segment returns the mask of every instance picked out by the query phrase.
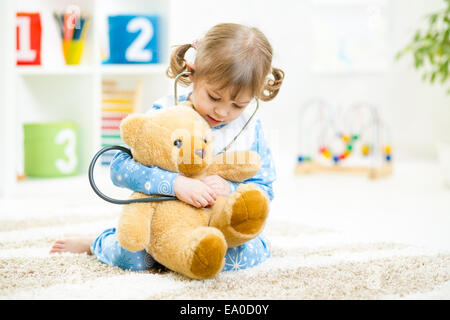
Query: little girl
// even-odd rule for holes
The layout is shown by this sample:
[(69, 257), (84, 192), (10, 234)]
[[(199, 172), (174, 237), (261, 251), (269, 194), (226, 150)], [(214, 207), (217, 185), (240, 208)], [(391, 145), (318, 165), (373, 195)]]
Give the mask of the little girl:
[[(219, 152), (239, 133), (250, 117), (245, 110), (254, 97), (266, 101), (272, 100), (278, 93), (284, 77), (283, 71), (272, 67), (272, 48), (266, 37), (259, 29), (228, 23), (214, 26), (200, 41), (176, 47), (173, 52), (167, 74), (171, 79), (188, 70), (190, 75), (183, 75), (179, 81), (186, 85), (194, 84), (192, 92), (178, 98), (179, 102), (189, 100), (197, 111), (208, 123), (213, 130), (214, 146), (214, 155)], [(116, 185), (147, 194), (160, 194), (176, 196), (180, 200), (199, 208), (213, 206), (217, 196), (227, 196), (237, 189), (238, 183), (228, 181), (217, 175), (208, 176), (200, 180), (190, 178), (155, 167), (147, 167), (135, 162), (126, 152), (118, 152), (112, 160), (110, 169), (112, 182)], [(130, 252), (120, 246), (116, 237), (116, 228), (106, 230), (95, 239), (69, 239), (56, 241), (50, 252), (69, 252), (94, 254), (101, 262), (124, 269), (135, 270), (144, 270), (156, 263), (146, 251)], [(255, 176), (241, 183), (253, 183), (266, 192), (271, 201), (273, 197), (272, 184), (276, 177), (271, 153), (264, 138), (260, 119), (253, 119), (228, 150), (251, 150), (257, 152), (260, 156), (262, 168)], [(226, 255), (226, 262), (223, 271), (243, 269), (257, 265), (268, 258), (270, 254), (270, 248), (266, 239), (262, 235), (240, 246), (229, 249)], [(174, 96), (167, 96), (155, 102), (149, 111), (174, 106)], [(184, 55), (192, 47), (195, 51), (195, 61), (187, 61)]]

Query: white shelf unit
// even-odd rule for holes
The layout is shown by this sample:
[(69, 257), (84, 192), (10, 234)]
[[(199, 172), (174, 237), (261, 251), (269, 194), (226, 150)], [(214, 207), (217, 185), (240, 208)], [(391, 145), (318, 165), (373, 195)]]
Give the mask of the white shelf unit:
[[(0, 198), (15, 194), (21, 182), (17, 182), (16, 176), (23, 172), (23, 123), (72, 120), (78, 124), (80, 132), (79, 146), (80, 174), (86, 174), (91, 158), (100, 149), (101, 131), (101, 118), (102, 80), (136, 81), (141, 79), (143, 86), (142, 107), (146, 110), (154, 100), (171, 91), (172, 82), (165, 74), (170, 52), (172, 1), (162, 0), (4, 0), (0, 2), (0, 41), (2, 45), (0, 49), (0, 125), (1, 129), (0, 146), (2, 153), (0, 157)], [(102, 65), (101, 56), (102, 43), (107, 40), (106, 16), (115, 14), (155, 14), (160, 16), (160, 63), (143, 65)], [(78, 6), (83, 14), (90, 16), (92, 20), (87, 36), (80, 65), (74, 66), (66, 66), (63, 57), (61, 40), (52, 12), (64, 12), (68, 5)], [(15, 15), (17, 11), (28, 12), (40, 12), (42, 28), (41, 52), (41, 66), (15, 66)]]

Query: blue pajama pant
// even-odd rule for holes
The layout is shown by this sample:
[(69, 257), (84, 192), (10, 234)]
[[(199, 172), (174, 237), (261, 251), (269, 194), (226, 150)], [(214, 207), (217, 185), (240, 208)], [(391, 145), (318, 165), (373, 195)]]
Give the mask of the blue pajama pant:
[[(102, 262), (111, 266), (117, 266), (125, 270), (137, 271), (149, 269), (155, 264), (155, 260), (144, 250), (136, 252), (131, 252), (125, 249), (120, 246), (116, 236), (116, 228), (110, 228), (101, 233), (90, 245), (91, 252)], [(261, 235), (244, 244), (227, 250), (225, 258), (225, 265), (222, 271), (237, 270), (250, 268), (259, 264), (266, 260), (270, 255), (270, 248), (269, 243), (265, 237)]]

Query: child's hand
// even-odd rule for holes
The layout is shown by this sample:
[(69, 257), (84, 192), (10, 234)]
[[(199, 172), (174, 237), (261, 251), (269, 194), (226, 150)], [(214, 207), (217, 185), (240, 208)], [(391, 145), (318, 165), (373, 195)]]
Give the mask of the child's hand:
[(190, 178), (180, 175), (175, 179), (174, 186), (174, 192), (178, 199), (182, 201), (198, 208), (205, 207), (213, 206), (215, 202), (216, 198), (216, 193), (213, 189), (203, 182), (199, 180)]
[(231, 192), (231, 187), (228, 181), (217, 175), (210, 175), (212, 176), (207, 176), (200, 180), (202, 181), (207, 185), (214, 190), (217, 196), (228, 196)]

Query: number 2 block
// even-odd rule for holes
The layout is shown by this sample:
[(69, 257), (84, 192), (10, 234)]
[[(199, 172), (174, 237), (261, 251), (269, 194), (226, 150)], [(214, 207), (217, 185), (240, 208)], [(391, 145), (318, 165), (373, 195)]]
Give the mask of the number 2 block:
[(138, 64), (159, 63), (159, 43), (158, 39), (159, 27), (159, 16), (137, 15), (117, 15), (108, 17), (109, 33), (109, 59), (103, 63), (110, 64)]

